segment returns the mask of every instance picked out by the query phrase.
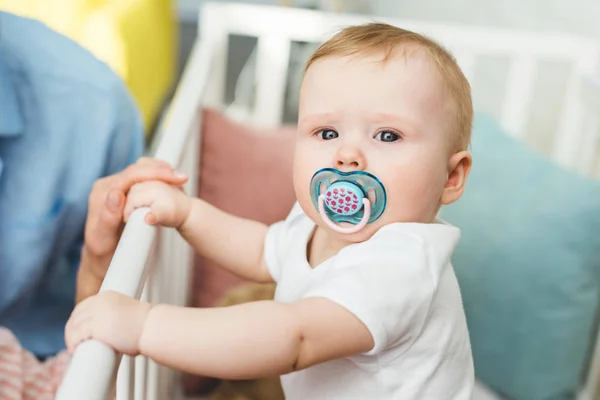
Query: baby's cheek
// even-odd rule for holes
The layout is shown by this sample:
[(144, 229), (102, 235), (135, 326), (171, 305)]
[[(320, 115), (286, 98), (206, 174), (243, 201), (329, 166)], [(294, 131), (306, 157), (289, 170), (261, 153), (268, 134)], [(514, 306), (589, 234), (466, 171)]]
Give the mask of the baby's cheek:
[(428, 218), (428, 216), (439, 200), (441, 193), (437, 187), (438, 185), (436, 181), (432, 181), (430, 176), (419, 174), (399, 174), (394, 177), (385, 183), (387, 199), (386, 210), (383, 215), (386, 223), (399, 222), (419, 221)]
[(308, 162), (304, 162), (301, 160), (297, 160), (294, 165), (293, 170), (293, 177), (295, 190), (298, 197), (302, 195), (310, 196), (310, 183), (314, 173), (322, 167), (316, 167), (312, 164)]
[(299, 199), (307, 194), (304, 192), (309, 192), (310, 186), (310, 181), (307, 182), (306, 174), (302, 170), (298, 168), (294, 168), (293, 175), (293, 184), (296, 196)]
[(309, 193), (305, 193), (305, 191), (297, 191), (296, 196), (298, 204), (300, 205), (303, 210), (305, 210), (305, 213), (309, 214), (316, 211), (313, 206), (311, 198)]

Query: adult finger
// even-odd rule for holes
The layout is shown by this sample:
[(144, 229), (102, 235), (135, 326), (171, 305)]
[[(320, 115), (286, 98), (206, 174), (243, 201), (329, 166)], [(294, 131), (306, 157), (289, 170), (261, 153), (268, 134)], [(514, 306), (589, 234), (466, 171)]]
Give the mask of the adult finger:
[[(88, 219), (86, 226), (86, 247), (94, 254), (100, 256), (110, 253), (115, 249), (123, 226), (122, 215), (122, 211), (125, 205), (125, 194), (118, 190), (110, 190), (104, 197), (104, 202), (99, 202), (90, 201), (90, 207)], [(101, 198), (101, 192), (97, 195)]]
[(129, 166), (121, 173), (114, 175), (109, 184), (112, 189), (120, 190), (126, 193), (134, 184), (151, 180), (157, 180), (171, 184), (180, 185), (184, 183), (188, 180), (188, 176), (177, 171), (166, 165), (151, 163), (142, 163)]
[(163, 160), (158, 159), (153, 157), (143, 156), (136, 161), (136, 164), (153, 165), (159, 165), (164, 166), (170, 168), (172, 168), (170, 164)]

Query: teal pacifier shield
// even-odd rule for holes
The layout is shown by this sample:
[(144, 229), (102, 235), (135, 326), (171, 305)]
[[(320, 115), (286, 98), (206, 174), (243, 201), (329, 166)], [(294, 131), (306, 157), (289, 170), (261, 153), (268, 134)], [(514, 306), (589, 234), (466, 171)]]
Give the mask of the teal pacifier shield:
[(336, 223), (345, 222), (357, 224), (361, 221), (364, 214), (363, 200), (371, 190), (374, 196), (371, 206), (371, 213), (368, 224), (378, 219), (385, 209), (387, 199), (385, 189), (380, 181), (373, 175), (363, 171), (343, 172), (329, 168), (318, 170), (312, 177), (310, 188), (313, 204), (318, 211), (318, 201), (320, 194), (324, 195), (325, 210), (329, 218)]

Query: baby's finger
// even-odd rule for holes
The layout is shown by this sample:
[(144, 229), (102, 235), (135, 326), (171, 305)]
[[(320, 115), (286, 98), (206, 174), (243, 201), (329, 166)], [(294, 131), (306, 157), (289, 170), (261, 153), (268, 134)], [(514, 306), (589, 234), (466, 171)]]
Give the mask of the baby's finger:
[(154, 225), (158, 223), (158, 218), (154, 215), (155, 214), (151, 211), (146, 214), (144, 219), (147, 224), (150, 225)]
[(164, 202), (160, 201), (152, 204), (150, 208), (150, 212), (147, 213), (145, 217), (145, 221), (150, 225), (162, 224), (169, 220), (170, 217), (168, 208), (165, 206)]
[(88, 314), (91, 307), (92, 309), (96, 296), (91, 296), (86, 298), (77, 304), (71, 313), (70, 318), (69, 316), (69, 321), (78, 319), (81, 315)]
[(150, 207), (155, 200), (156, 191), (152, 189), (152, 185), (150, 183), (146, 184), (140, 184), (135, 186), (130, 193), (127, 198), (126, 204), (124, 208), (123, 217), (125, 222), (127, 222), (132, 212), (136, 209), (142, 207)]
[(84, 316), (84, 317), (72, 320), (68, 323), (68, 327), (65, 331), (65, 341), (68, 349), (70, 353), (73, 353), (79, 344), (84, 341), (92, 338), (91, 323), (91, 318), (88, 316)]
[(68, 321), (67, 320), (67, 325), (69, 329), (77, 329), (81, 326), (83, 321), (90, 320), (94, 313), (93, 307), (77, 307), (70, 317)]
[(136, 164), (145, 165), (154, 165), (164, 167), (171, 169), (172, 169), (171, 165), (165, 161), (157, 158), (145, 156), (141, 156), (136, 162)]

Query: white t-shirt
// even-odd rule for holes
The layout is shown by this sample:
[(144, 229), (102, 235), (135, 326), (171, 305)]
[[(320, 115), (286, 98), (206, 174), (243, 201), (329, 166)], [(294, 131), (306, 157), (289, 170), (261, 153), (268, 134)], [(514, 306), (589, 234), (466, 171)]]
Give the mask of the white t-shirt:
[(265, 243), (265, 260), (273, 278), (277, 283), (275, 301), (292, 302), (309, 297), (324, 297), (341, 305), (358, 317), (368, 328), (373, 337), (375, 345), (369, 352), (327, 362), (282, 376), (282, 384), (287, 400), (329, 400), (344, 399), (391, 400), (470, 400), (474, 384), (474, 371), (470, 344), (460, 291), (449, 259), (460, 237), (459, 229), (439, 220), (431, 224), (409, 223), (394, 223), (381, 228), (369, 241), (345, 247), (336, 255), (312, 269), (307, 260), (307, 245), (315, 226), (296, 203), (287, 219), (270, 226)]

